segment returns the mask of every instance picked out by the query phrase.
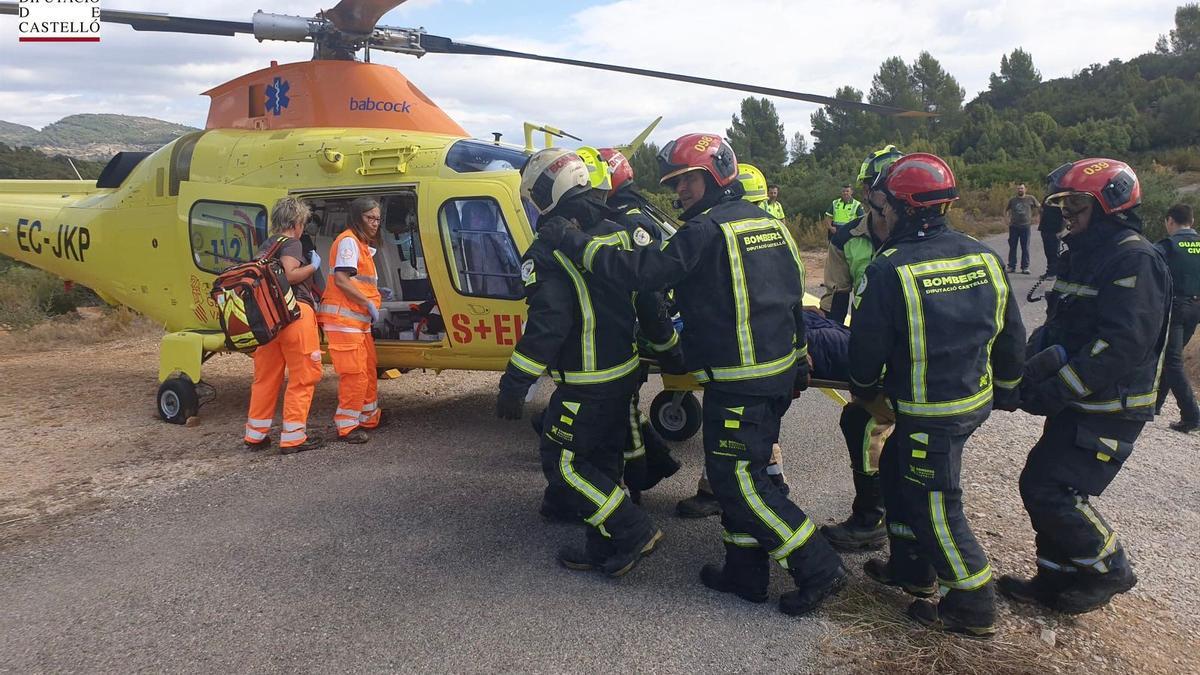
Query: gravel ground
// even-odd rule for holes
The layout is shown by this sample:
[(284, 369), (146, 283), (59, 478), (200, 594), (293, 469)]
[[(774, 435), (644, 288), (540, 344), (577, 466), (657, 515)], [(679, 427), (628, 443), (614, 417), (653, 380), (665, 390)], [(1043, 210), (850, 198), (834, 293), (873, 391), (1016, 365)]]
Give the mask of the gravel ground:
[[(697, 566), (720, 556), (716, 521), (681, 521), (670, 516), (674, 502), (692, 492), (701, 452), (696, 439), (678, 446), (685, 470), (646, 496), (647, 507), (668, 534), (663, 549), (620, 583), (562, 572), (551, 560), (554, 549), (578, 536), (571, 528), (544, 526), (534, 512), (542, 482), (525, 424), (506, 424), (490, 417), (495, 374), (410, 374), (381, 388), (383, 404), (398, 420), (370, 444), (284, 457), (245, 453), (238, 440), (249, 381), (248, 361), (236, 356), (207, 363), (206, 376), (220, 391), (196, 428), (163, 425), (151, 418), (156, 341), (140, 337), (102, 347), (0, 356), (0, 437), (22, 440), (0, 446), (0, 659), (0, 672), (174, 670), (375, 670), (572, 672), (617, 667), (642, 671), (895, 672), (1200, 672), (1194, 645), (1200, 633), (1199, 467), (1200, 438), (1166, 430), (1176, 410), (1148, 425), (1133, 456), (1097, 506), (1121, 533), (1141, 579), (1137, 588), (1104, 610), (1073, 619), (1000, 603), (1002, 638), (990, 644), (932, 635), (903, 620), (903, 596), (871, 587), (858, 570), (866, 555), (846, 556), (855, 578), (848, 592), (813, 618), (796, 620), (705, 591), (694, 578)], [(964, 475), (968, 516), (999, 573), (1032, 570), (1032, 533), (1016, 492), (1016, 479), (1041, 422), (1022, 413), (996, 413), (967, 445)], [(815, 392), (802, 398), (785, 419), (783, 441), (795, 497), (819, 524), (844, 516), (850, 489), (834, 404)], [(327, 421), (335, 404), (331, 372), (319, 390), (313, 419)], [(1017, 276), (1012, 283), (1022, 299), (1033, 278)], [(1031, 328), (1044, 310), (1038, 305), (1024, 309)], [(775, 570), (772, 592), (787, 590), (786, 578)]]

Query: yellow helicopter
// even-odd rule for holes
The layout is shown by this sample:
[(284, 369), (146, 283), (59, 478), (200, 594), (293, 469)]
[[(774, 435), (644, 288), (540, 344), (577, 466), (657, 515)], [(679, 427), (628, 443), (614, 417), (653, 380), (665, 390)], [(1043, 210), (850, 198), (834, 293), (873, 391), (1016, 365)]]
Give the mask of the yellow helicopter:
[[(152, 153), (117, 153), (96, 181), (0, 180), (0, 253), (87, 286), (112, 305), (125, 305), (161, 323), (168, 332), (161, 344), (156, 411), (167, 422), (180, 423), (199, 412), (203, 362), (227, 348), (209, 292), (214, 276), (231, 265), (250, 260), (267, 234), (270, 208), (281, 196), (303, 196), (314, 209), (310, 232), (321, 252), (346, 225), (349, 202), (370, 195), (382, 203), (384, 241), (375, 256), (381, 285), (390, 289), (385, 322), (375, 330), (380, 369), (503, 370), (522, 331), (525, 313), (518, 261), (533, 239), (532, 216), (519, 199), (519, 171), (534, 148), (533, 133), (543, 133), (547, 147), (563, 131), (527, 123), (524, 147), (474, 139), (415, 85), (392, 67), (368, 62), (371, 49), (420, 56), (430, 53), (499, 56), (538, 60), (701, 84), (891, 115), (918, 116), (924, 113), (725, 81), (464, 44), (417, 29), (379, 26), (378, 19), (405, 0), (345, 0), (312, 18), (256, 12), (250, 22), (179, 17), (155, 13), (101, 10), (101, 21), (128, 24), (136, 30), (218, 35), (251, 34), (257, 39), (312, 42), (312, 61), (270, 65), (204, 92), (212, 99), (205, 129), (178, 138)], [(683, 381), (671, 382), (652, 406), (652, 422), (668, 438), (681, 440), (699, 428), (699, 406)], [(17, 2), (0, 2), (0, 14), (17, 14)], [(630, 144), (635, 149), (653, 129), (653, 124)]]

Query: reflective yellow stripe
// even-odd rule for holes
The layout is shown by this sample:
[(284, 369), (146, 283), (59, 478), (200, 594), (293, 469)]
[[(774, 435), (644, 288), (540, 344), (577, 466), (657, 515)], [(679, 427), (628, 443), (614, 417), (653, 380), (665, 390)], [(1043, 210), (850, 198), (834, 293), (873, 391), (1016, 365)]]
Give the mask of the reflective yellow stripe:
[(913, 402), (900, 400), (896, 401), (898, 411), (907, 414), (915, 416), (936, 417), (964, 414), (978, 409), (989, 403), (992, 399), (992, 389), (989, 385), (975, 394), (964, 398), (946, 402)]
[(945, 510), (944, 495), (939, 491), (930, 491), (929, 496), (929, 506), (933, 528), (941, 548), (957, 580), (963, 580), (969, 576), (968, 571), (952, 535)]
[(997, 379), (993, 381), (994, 386), (1004, 389), (1016, 389), (1020, 384), (1023, 378), (1019, 376), (1016, 380), (1003, 380)]
[(741, 533), (732, 533), (725, 529), (722, 535), (723, 542), (746, 548), (756, 547), (760, 546), (759, 542), (752, 535)]
[(915, 541), (916, 537), (912, 529), (903, 523), (891, 522), (887, 524), (888, 531), (890, 536)]
[(581, 337), (582, 365), (583, 371), (596, 371), (595, 336), (595, 318), (588, 288), (580, 273), (564, 254), (556, 250), (554, 255), (569, 276), (576, 290), (580, 308), (582, 322)]
[(624, 232), (615, 232), (606, 235), (594, 236), (585, 247), (583, 258), (583, 265), (586, 270), (591, 271), (593, 262), (595, 256), (602, 246), (616, 246), (625, 250), (631, 250), (628, 234)]
[(1058, 372), (1059, 377), (1079, 396), (1086, 396), (1092, 392), (1086, 387), (1074, 369), (1068, 364), (1062, 367)]
[(910, 355), (911, 359), (911, 382), (915, 401), (921, 402), (925, 401), (926, 359), (925, 335), (922, 305), (914, 276), (909, 267), (902, 267), (897, 270), (900, 277), (902, 292), (906, 306)]
[(646, 452), (641, 430), (641, 417), (640, 412), (637, 407), (637, 396), (630, 399), (629, 423), (631, 439), (630, 445), (630, 449), (624, 453), (624, 458), (627, 462), (645, 456)]
[(735, 312), (735, 322), (740, 361), (742, 365), (754, 365), (753, 339), (750, 326), (748, 291), (740, 248), (734, 223), (722, 223), (721, 228), (725, 237), (730, 269)]
[(939, 585), (954, 589), (968, 591), (975, 590), (984, 586), (992, 579), (992, 570), (989, 563), (981, 571), (962, 579), (955, 580), (939, 579)]
[(1136, 275), (1132, 276), (1116, 280), (1113, 283), (1118, 286), (1128, 288), (1136, 288), (1137, 277)]
[(560, 454), (560, 472), (564, 479), (569, 485), (599, 508), (597, 512), (605, 506), (608, 497), (588, 481), (574, 469), (573, 464), (574, 453), (564, 448)]
[(1109, 347), (1109, 343), (1101, 339), (1096, 339), (1089, 353), (1091, 356), (1095, 356), (1101, 353)]
[(667, 351), (677, 345), (680, 339), (678, 332), (673, 332), (670, 338), (665, 343), (650, 343), (650, 347), (655, 351), (662, 352)]
[(547, 366), (522, 354), (518, 351), (514, 350), (510, 359), (510, 364), (523, 372), (536, 377), (541, 375), (547, 368)]
[(796, 530), (792, 530), (779, 516), (764, 503), (754, 487), (754, 483), (747, 469), (750, 461), (740, 460), (735, 464), (735, 474), (742, 497), (751, 510), (783, 543), (769, 554), (772, 558), (782, 563), (791, 552), (803, 545), (811, 536), (815, 529), (811, 521), (807, 517)]
[(700, 384), (712, 381), (736, 381), (774, 376), (785, 372), (795, 364), (798, 353), (794, 351), (787, 356), (768, 362), (751, 366), (740, 366), (709, 369), (712, 373), (712, 378), (705, 370), (693, 371), (692, 374)]
[(1099, 292), (1097, 288), (1083, 284), (1063, 281), (1059, 280), (1054, 285), (1052, 290), (1063, 295), (1069, 295), (1083, 297), (1094, 297), (1098, 296)]
[(624, 499), (625, 494), (619, 485), (617, 485), (597, 511), (591, 516), (584, 521), (599, 528), (605, 521), (616, 509)]
[(317, 315), (336, 316), (340, 316), (371, 324), (372, 320), (369, 314), (364, 314), (356, 312), (344, 306), (340, 305), (322, 303), (318, 306)]
[(863, 437), (861, 443), (862, 462), (861, 465), (864, 473), (869, 473), (878, 468), (871, 465), (871, 444), (873, 432), (877, 425), (874, 417), (869, 415), (867, 423), (864, 428)]
[(728, 429), (740, 429), (740, 424), (741, 424), (739, 420), (724, 420), (724, 427)]
[(1085, 412), (1105, 413), (1150, 406), (1156, 404), (1157, 390), (1153, 390), (1149, 393), (1127, 396), (1123, 405), (1120, 399), (1099, 402), (1089, 401), (1069, 401), (1069, 405)]
[(599, 384), (619, 379), (637, 370), (640, 364), (638, 355), (636, 353), (631, 359), (619, 365), (603, 370), (581, 371), (568, 371), (562, 372), (555, 370), (550, 371), (554, 381), (566, 384), (579, 385)]

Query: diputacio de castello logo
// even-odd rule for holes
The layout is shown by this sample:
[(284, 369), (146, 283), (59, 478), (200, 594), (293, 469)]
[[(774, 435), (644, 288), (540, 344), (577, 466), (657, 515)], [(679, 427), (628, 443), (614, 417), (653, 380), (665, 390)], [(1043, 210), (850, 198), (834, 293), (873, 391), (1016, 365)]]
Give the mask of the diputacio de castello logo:
[(101, 15), (100, 0), (19, 0), (17, 7), (17, 32), (19, 42), (26, 43), (49, 42), (99, 42), (101, 31)]

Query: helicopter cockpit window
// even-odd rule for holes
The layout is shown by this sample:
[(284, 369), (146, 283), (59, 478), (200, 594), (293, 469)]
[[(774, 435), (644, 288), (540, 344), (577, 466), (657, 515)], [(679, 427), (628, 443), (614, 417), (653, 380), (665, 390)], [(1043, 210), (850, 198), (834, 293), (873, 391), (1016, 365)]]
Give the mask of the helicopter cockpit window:
[(462, 140), (453, 144), (447, 154), (445, 162), (448, 167), (458, 173), (467, 173), (504, 170), (519, 170), (523, 168), (529, 156), (519, 150), (486, 142), (470, 140)]
[(267, 237), (267, 210), (261, 205), (206, 201), (198, 201), (192, 207), (189, 217), (189, 235), (194, 261), (200, 269), (217, 274), (233, 265), (252, 260), (259, 246)]
[(465, 295), (510, 299), (517, 299), (523, 297), (523, 288), (520, 277), (520, 259), (501, 210), (495, 200), (489, 198), (454, 199), (443, 204), (439, 213), (439, 224), (452, 271), (451, 277), (456, 289)]

